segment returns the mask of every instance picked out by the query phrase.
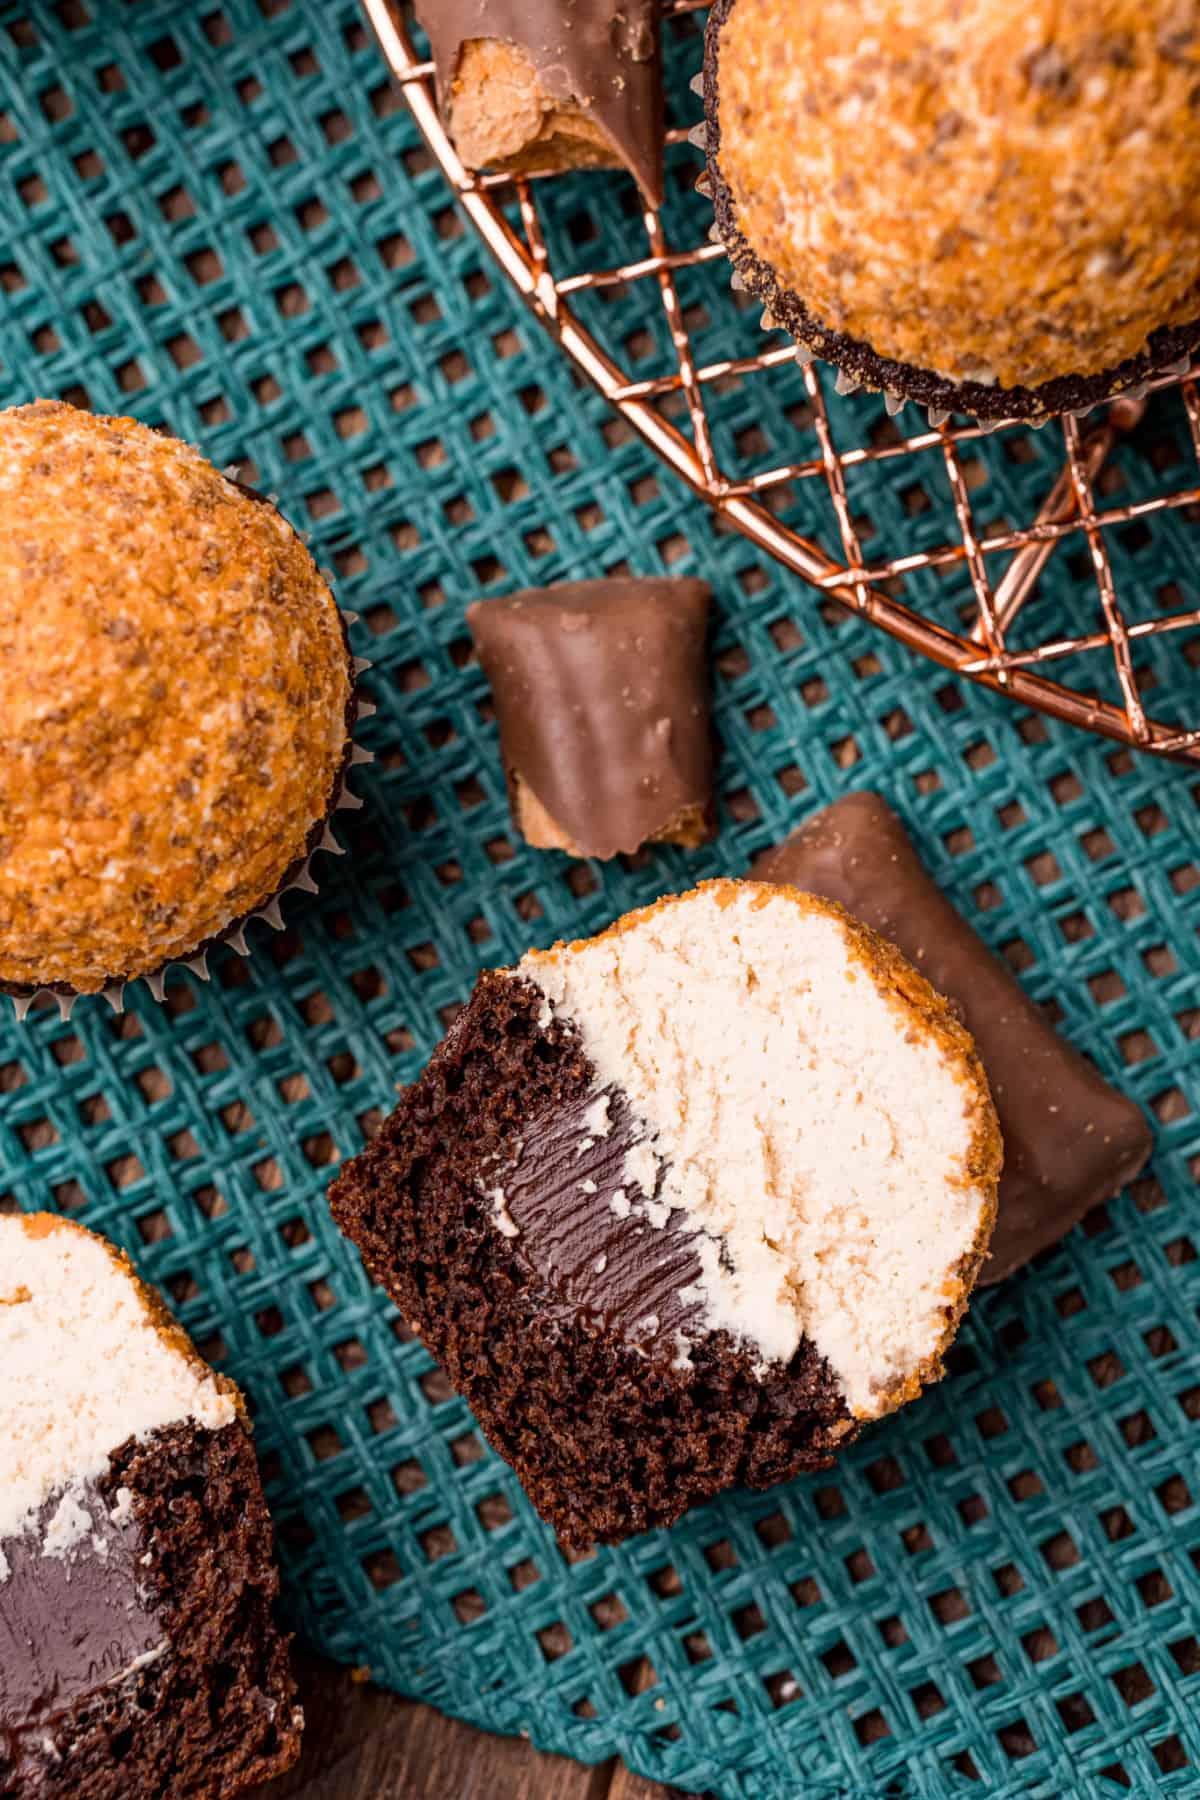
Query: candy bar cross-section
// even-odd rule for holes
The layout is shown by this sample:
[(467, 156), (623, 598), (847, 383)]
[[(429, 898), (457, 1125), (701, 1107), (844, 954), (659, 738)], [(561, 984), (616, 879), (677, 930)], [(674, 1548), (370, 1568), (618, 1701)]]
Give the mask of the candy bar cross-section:
[(694, 848), (712, 834), (713, 763), (705, 641), (711, 595), (706, 583), (695, 578), (613, 577), (530, 590), (468, 607), (467, 621), (493, 692), (513, 823), (532, 846), (603, 859), (635, 851), (645, 842), (671, 842)]
[(663, 125), (657, 0), (626, 0), (615, 6), (602, 0), (418, 0), (417, 15), (428, 35), (436, 69), (439, 108), (465, 166), (518, 173), (619, 165), (629, 168), (651, 205), (662, 201)]

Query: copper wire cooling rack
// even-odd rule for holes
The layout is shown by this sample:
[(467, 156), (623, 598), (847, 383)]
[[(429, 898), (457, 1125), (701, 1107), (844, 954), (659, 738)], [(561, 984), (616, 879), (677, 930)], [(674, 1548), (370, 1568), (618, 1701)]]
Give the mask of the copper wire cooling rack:
[[(930, 414), (925, 428), (849, 443), (842, 415), (835, 435), (827, 387), (840, 395), (849, 391), (842, 377), (791, 343), (770, 346), (753, 314), (744, 319), (747, 355), (702, 362), (695, 351), (679, 289), (686, 272), (697, 271), (727, 293), (731, 274), (721, 245), (708, 238), (676, 249), (657, 210), (641, 208), (647, 252), (619, 265), (568, 272), (557, 269), (545, 220), (545, 178), (474, 175), (464, 168), (437, 115), (432, 65), (418, 54), (395, 0), (365, 0), (366, 10), (415, 120), (458, 200), (495, 259), (545, 329), (654, 451), (731, 525), (803, 578), (940, 665), (1063, 720), (1148, 751), (1200, 761), (1200, 727), (1153, 718), (1141, 698), (1134, 658), (1139, 641), (1200, 627), (1200, 609), (1167, 611), (1150, 618), (1130, 618), (1118, 592), (1108, 534), (1166, 511), (1200, 507), (1200, 471), (1185, 463), (1183, 483), (1126, 505), (1106, 505), (1096, 478), (1118, 440), (1138, 425), (1149, 396), (1178, 390), (1196, 463), (1200, 466), (1200, 366), (1184, 364), (1082, 418), (1066, 417), (1044, 428), (1062, 437), (1062, 468), (1027, 523), (983, 531), (974, 523), (963, 447), (998, 429)], [(732, 379), (794, 377), (799, 362), (817, 449), (808, 459), (748, 473), (717, 456), (709, 398)], [(895, 463), (897, 480), (905, 478), (915, 459), (940, 458), (950, 485), (956, 536), (893, 558), (868, 558), (849, 494), (852, 477), (872, 464)], [(1082, 533), (1100, 604), (1090, 632), (1015, 643), (1012, 630), (1058, 544)], [(584, 295), (638, 288), (665, 310), (674, 367), (640, 380), (628, 373), (620, 339), (579, 316)], [(935, 620), (884, 591), (922, 570), (950, 570), (957, 564), (968, 572), (975, 614), (960, 630)], [(824, 483), (837, 528), (820, 544), (790, 528), (770, 502), (788, 483)], [(1116, 668), (1113, 700), (1092, 692), (1085, 659), (1100, 656)], [(1049, 668), (1082, 658), (1079, 686), (1051, 676)], [(703, 143), (703, 125), (667, 131), (667, 143)], [(700, 12), (706, 0), (663, 0), (666, 16)], [(909, 405), (898, 422), (927, 417)], [(1006, 564), (998, 580), (990, 571), (1001, 558)]]

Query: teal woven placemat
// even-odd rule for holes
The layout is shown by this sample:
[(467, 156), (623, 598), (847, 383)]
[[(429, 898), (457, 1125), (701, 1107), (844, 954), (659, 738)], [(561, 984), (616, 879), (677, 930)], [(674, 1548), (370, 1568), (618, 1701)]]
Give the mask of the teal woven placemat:
[[(379, 710), (362, 733), (378, 760), (354, 778), (367, 804), (342, 830), (350, 854), (318, 861), (319, 897), (290, 900), (282, 935), (255, 926), (253, 959), (218, 956), (211, 986), (176, 972), (161, 1008), (139, 987), (122, 1019), (98, 1003), (0, 1026), (0, 1204), (63, 1209), (123, 1243), (252, 1399), (294, 1623), (310, 1642), (447, 1711), (590, 1761), (618, 1753), (642, 1773), (735, 1800), (1200, 1794), (1200, 1508), (1197, 1504), (1200, 1102), (1200, 777), (1073, 734), (956, 684), (802, 588), (709, 518), (573, 378), (484, 261), (429, 164), (351, 0), (229, 0), (223, 7), (62, 0), (0, 12), (0, 400), (55, 393), (166, 424), (273, 491), (338, 575)], [(703, 876), (734, 871), (816, 805), (870, 783), (899, 807), (936, 876), (1061, 1024), (1158, 1122), (1153, 1172), (1030, 1271), (978, 1300), (940, 1390), (873, 1431), (829, 1475), (711, 1505), (672, 1530), (567, 1561), (445, 1382), (329, 1224), (323, 1190), (435, 1044), (478, 969)], [(722, 835), (703, 855), (659, 853), (601, 869), (526, 850), (510, 831), (484, 683), (470, 656), (462, 608), (479, 594), (622, 566), (704, 574), (714, 586)], [(1181, 517), (1116, 547), (1126, 595), (1198, 597), (1196, 526)], [(1050, 452), (1026, 436), (982, 445), (972, 497), (997, 517), (1044, 489)], [(946, 529), (948, 494), (896, 485), (885, 464), (852, 498), (890, 541)], [(625, 185), (600, 176), (562, 184), (561, 227), (577, 244), (627, 229)], [(1163, 419), (1117, 465), (1131, 494), (1148, 490), (1187, 448)], [(781, 399), (776, 415), (732, 388), (720, 401), (720, 432), (804, 430)], [(1082, 606), (1089, 576), (1061, 551), (1042, 590), (1041, 623)], [(1145, 678), (1163, 684), (1189, 668), (1156, 643)], [(929, 575), (929, 605), (962, 606), (968, 586)], [(712, 308), (708, 344), (732, 339), (738, 315)], [(858, 400), (834, 419), (862, 430), (874, 403)]]

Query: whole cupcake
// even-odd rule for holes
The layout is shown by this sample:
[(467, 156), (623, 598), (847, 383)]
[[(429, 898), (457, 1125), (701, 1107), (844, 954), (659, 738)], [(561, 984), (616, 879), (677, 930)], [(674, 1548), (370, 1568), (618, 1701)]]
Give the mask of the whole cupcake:
[(300, 876), (340, 795), (354, 717), (353, 668), (338, 607), (307, 550), (274, 506), (221, 475), (193, 448), (129, 419), (101, 417), (41, 400), (0, 414), (0, 988), (24, 996), (45, 988), (67, 995), (108, 989), (197, 955), (264, 906)]
[(748, 0), (716, 0), (707, 27), (705, 82), (708, 157), (718, 228), (740, 277), (781, 325), (859, 384), (983, 418), (1039, 417), (1089, 406), (1183, 360), (1200, 344), (1200, 7), (1195, 0), (1034, 0), (1018, 9), (1004, 0)]

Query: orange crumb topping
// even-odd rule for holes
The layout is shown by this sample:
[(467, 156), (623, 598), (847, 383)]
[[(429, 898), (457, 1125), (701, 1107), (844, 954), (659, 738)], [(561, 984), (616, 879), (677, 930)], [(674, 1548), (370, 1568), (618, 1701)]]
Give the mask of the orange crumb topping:
[(1069, 374), (1099, 374), (1142, 350), (1151, 331), (1200, 317), (1200, 10), (1194, 0), (1032, 0), (1021, 6), (1000, 0), (736, 0), (718, 44), (720, 163), (744, 237), (824, 326), (866, 342), (876, 353), (953, 379), (1031, 385)]
[(128, 419), (99, 417), (44, 400), (0, 414), (0, 982), (94, 990), (187, 954), (271, 897), (332, 803), (345, 748), (351, 679), (342, 626), (332, 595), (303, 544), (274, 508), (238, 490), (191, 447)]

